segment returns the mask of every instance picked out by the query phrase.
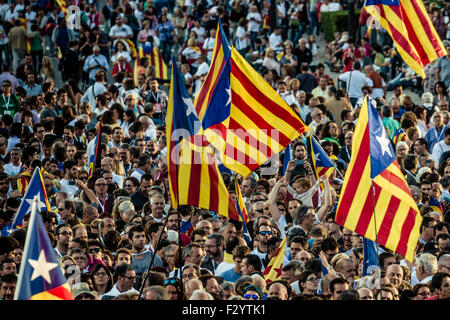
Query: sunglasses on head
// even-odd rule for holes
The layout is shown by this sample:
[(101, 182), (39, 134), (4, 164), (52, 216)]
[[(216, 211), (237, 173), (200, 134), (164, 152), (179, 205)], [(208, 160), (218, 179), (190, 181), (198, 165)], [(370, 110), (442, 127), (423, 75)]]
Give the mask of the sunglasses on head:
[(170, 284), (175, 284), (177, 283), (177, 279), (173, 278), (174, 279), (166, 279), (164, 282), (165, 285)]

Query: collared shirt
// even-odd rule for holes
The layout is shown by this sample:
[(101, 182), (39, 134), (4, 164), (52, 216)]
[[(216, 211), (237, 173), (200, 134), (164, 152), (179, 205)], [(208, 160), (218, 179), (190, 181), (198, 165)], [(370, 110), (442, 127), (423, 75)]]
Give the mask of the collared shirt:
[[(88, 72), (88, 69), (93, 66), (98, 65), (102, 66), (103, 67), (107, 70), (109, 69), (109, 65), (107, 60), (105, 56), (101, 54), (100, 53), (97, 57), (93, 54), (89, 56), (88, 56), (85, 62), (83, 69), (86, 72)], [(99, 66), (98, 68), (91, 69), (89, 72), (89, 79), (95, 79), (95, 75), (98, 70), (100, 70)]]
[(32, 96), (36, 96), (42, 93), (42, 89), (41, 85), (35, 83), (34, 85), (30, 87), (27, 83), (24, 88), (26, 90), (27, 96), (27, 97)]

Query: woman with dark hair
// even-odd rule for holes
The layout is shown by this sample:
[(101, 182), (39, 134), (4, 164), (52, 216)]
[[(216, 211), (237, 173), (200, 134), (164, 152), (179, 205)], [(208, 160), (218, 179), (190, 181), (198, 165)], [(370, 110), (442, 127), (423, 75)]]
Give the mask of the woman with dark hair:
[(159, 22), (156, 28), (160, 42), (160, 47), (163, 58), (167, 64), (170, 59), (170, 54), (172, 46), (174, 42), (173, 38), (176, 36), (175, 29), (172, 23), (167, 19), (167, 15), (163, 13), (159, 18)]
[(124, 111), (125, 113), (123, 106), (119, 103), (115, 103), (111, 106), (110, 110), (113, 112), (117, 122), (120, 125), (122, 125), (123, 121)]
[(449, 96), (447, 87), (444, 81), (439, 81), (435, 83), (434, 92), (433, 104), (436, 105), (442, 100), (450, 101), (449, 100)]
[(184, 287), (180, 279), (175, 277), (173, 278), (169, 278), (164, 281), (164, 286), (167, 290), (169, 294), (169, 300), (185, 300), (185, 296)]
[(414, 300), (424, 300), (430, 297), (431, 297), (431, 293), (430, 289), (428, 285), (423, 283), (418, 283), (413, 287), (412, 291), (414, 294), (414, 298), (411, 299)]
[(136, 116), (133, 110), (128, 109), (128, 110), (125, 111), (123, 115), (123, 121), (121, 125), (122, 128), (125, 136), (128, 137), (129, 137), (129, 129), (132, 124), (136, 121)]
[(299, 287), (303, 296), (310, 297), (316, 296), (316, 292), (318, 288), (319, 280), (320, 279), (314, 272), (310, 270), (306, 270), (300, 274), (298, 282), (299, 283)]
[[(73, 105), (78, 109), (79, 108), (77, 107), (81, 105), (81, 99), (83, 95), (82, 91), (79, 88), (76, 82), (72, 79), (71, 78), (63, 88), (67, 91), (69, 97)], [(77, 114), (79, 113), (77, 110)]]
[(339, 128), (336, 122), (334, 121), (329, 121), (325, 123), (323, 128), (320, 133), (320, 139), (322, 140), (326, 140), (328, 141), (337, 143), (338, 147), (340, 148), (339, 138), (340, 132)]
[(64, 122), (64, 126), (69, 125), (72, 121), (76, 120), (76, 116), (72, 107), (68, 105), (64, 105), (62, 109), (62, 118)]
[(24, 132), (22, 123), (18, 122), (11, 124), (11, 126), (9, 132), (9, 136), (7, 150), (8, 154), (18, 143), (21, 143), (21, 140)]
[(106, 110), (102, 115), (101, 118), (102, 124), (110, 127), (112, 131), (115, 127), (119, 127), (119, 125), (117, 122), (116, 116), (114, 112), (110, 110)]
[(108, 292), (113, 288), (114, 284), (113, 276), (108, 267), (104, 265), (99, 263), (94, 266), (90, 274), (91, 276), (93, 286), (95, 290), (98, 294), (100, 299), (106, 292)]

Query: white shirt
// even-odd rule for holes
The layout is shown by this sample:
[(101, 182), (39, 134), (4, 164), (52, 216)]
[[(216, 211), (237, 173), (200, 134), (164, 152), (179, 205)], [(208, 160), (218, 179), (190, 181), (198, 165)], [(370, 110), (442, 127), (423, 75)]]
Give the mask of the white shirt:
[[(261, 25), (262, 20), (261, 16), (259, 12), (249, 12), (247, 15), (246, 20), (248, 21), (247, 30), (247, 31), (254, 32), (259, 32)], [(254, 18), (254, 21), (249, 19)]]
[(9, 176), (13, 176), (19, 174), (20, 172), (21, 167), (22, 163), (18, 163), (20, 164), (18, 166), (14, 166), (11, 162), (4, 165), (4, 173), (8, 174)]
[(98, 95), (103, 93), (107, 91), (107, 89), (102, 83), (96, 82), (92, 85), (93, 86), (88, 87), (85, 92), (81, 99), (81, 103), (88, 101), (93, 111), (96, 109), (95, 104), (95, 100)]
[(111, 37), (116, 37), (120, 36), (123, 38), (128, 38), (129, 36), (133, 36), (133, 32), (131, 28), (126, 24), (122, 24), (122, 25), (120, 28), (118, 25), (114, 25), (110, 30), (109, 35)]
[(246, 32), (244, 27), (239, 26), (236, 31), (236, 49), (239, 50), (246, 49), (247, 47), (247, 43)]
[(202, 43), (204, 40), (206, 36), (206, 30), (202, 27), (198, 28), (194, 26), (195, 27), (192, 27), (190, 31), (195, 31), (197, 35), (197, 42)]
[(208, 49), (212, 49), (209, 51), (207, 51), (207, 57), (208, 61), (211, 61), (212, 59), (213, 50), (214, 46), (215, 39), (210, 37), (208, 37), (203, 44), (203, 48), (204, 50)]
[(373, 86), (373, 82), (366, 75), (361, 72), (357, 70), (352, 70), (354, 71), (349, 71), (339, 76), (339, 80), (346, 82), (346, 88), (348, 88), (347, 92), (351, 98), (359, 98), (363, 97), (362, 88), (364, 86)]
[(269, 46), (273, 49), (274, 49), (276, 53), (278, 53), (282, 51), (284, 49), (280, 46), (277, 45), (281, 43), (282, 43), (282, 38), (281, 34), (277, 35), (274, 33), (272, 33), (269, 37)]
[(445, 140), (442, 140), (434, 145), (432, 153), (432, 159), (436, 161), (436, 165), (439, 166), (439, 160), (442, 154), (448, 151), (450, 151), (450, 146), (445, 143)]
[(134, 293), (139, 294), (139, 291), (138, 291), (133, 288), (125, 292), (120, 292), (118, 288), (117, 287), (117, 282), (110, 291), (104, 294), (104, 296), (111, 296), (116, 297), (122, 294), (130, 293)]
[(322, 4), (320, 8), (320, 12), (334, 12), (339, 11), (340, 7), (340, 6), (339, 2), (332, 2), (327, 5), (326, 4)]
[(75, 193), (79, 188), (74, 184), (72, 185), (69, 184), (69, 180), (65, 179), (61, 179), (60, 181), (61, 187), (61, 191), (66, 193), (68, 196), (70, 200), (72, 200)]

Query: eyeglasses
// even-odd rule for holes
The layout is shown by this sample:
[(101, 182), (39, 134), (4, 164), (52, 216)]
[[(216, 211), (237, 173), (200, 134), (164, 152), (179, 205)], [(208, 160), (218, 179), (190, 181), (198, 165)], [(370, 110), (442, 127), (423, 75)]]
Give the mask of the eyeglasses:
[(95, 186), (98, 186), (103, 187), (108, 185), (105, 183), (98, 183), (100, 184), (95, 184)]
[(320, 281), (319, 280), (318, 278), (310, 278), (308, 279), (307, 280), (307, 281), (316, 282)]
[(121, 275), (123, 277), (128, 279), (129, 280), (134, 280), (136, 278), (136, 274), (135, 276), (131, 276)]
[(4, 84), (1, 86), (6, 87), (10, 87), (10, 85), (8, 84)]
[(94, 276), (103, 277), (104, 277), (108, 274), (105, 272), (99, 272), (95, 274), (94, 275)]
[(254, 210), (259, 213), (263, 213), (264, 211), (264, 209), (256, 209), (258, 210)]
[(66, 208), (62, 207), (64, 208), (58, 208), (58, 211), (62, 211)]
[(247, 299), (253, 298), (251, 299), (256, 300), (260, 297), (257, 295), (244, 294), (244, 298)]
[(91, 248), (87, 250), (89, 251), (87, 252), (91, 253), (96, 252), (94, 253), (98, 253), (102, 250), (99, 248)]
[(65, 232), (60, 232), (59, 235), (67, 236), (71, 236), (74, 234), (71, 232), (63, 231)]
[(272, 235), (272, 231), (262, 231), (260, 232), (259, 233), (259, 234), (264, 236), (265, 235)]
[(172, 284), (176, 284), (178, 282), (177, 279), (173, 278), (174, 279), (166, 279), (164, 282), (165, 285)]

